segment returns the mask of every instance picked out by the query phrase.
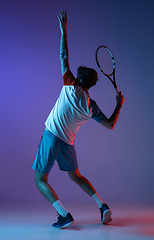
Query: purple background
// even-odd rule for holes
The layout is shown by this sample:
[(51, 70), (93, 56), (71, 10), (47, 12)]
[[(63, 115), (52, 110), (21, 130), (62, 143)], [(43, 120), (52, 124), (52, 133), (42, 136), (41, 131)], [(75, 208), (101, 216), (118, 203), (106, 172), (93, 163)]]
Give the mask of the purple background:
[[(103, 199), (109, 203), (119, 203), (150, 204), (154, 203), (154, 190), (153, 186), (154, 178), (154, 153), (153, 149), (154, 137), (154, 130), (153, 126), (154, 118), (153, 108), (154, 104), (153, 95), (154, 86), (153, 79), (154, 33), (154, 2), (150, 0), (84, 0), (80, 1), (62, 0), (42, 0), (37, 1), (31, 0), (0, 0), (0, 124), (0, 204), (9, 206), (20, 205), (47, 204), (46, 200), (41, 196), (34, 183), (34, 171), (31, 169), (40, 139), (44, 129), (44, 123), (60, 92), (62, 85), (62, 80), (59, 56), (60, 32), (57, 16), (61, 10), (66, 10), (68, 15), (68, 38), (70, 67), (75, 76), (78, 65), (84, 65), (95, 68), (98, 72), (100, 81), (90, 92), (91, 98), (95, 99), (106, 116), (110, 118), (115, 106), (115, 92), (111, 84), (99, 71), (95, 62), (95, 50), (100, 45), (107, 45), (112, 49), (116, 63), (116, 77), (119, 88), (125, 96), (126, 100), (121, 112), (120, 117), (114, 130), (108, 130), (93, 120), (89, 120), (77, 133), (75, 144), (81, 173), (90, 180)], [(68, 178), (67, 173), (59, 171), (56, 163), (48, 179), (62, 202), (89, 202), (93, 200)]]

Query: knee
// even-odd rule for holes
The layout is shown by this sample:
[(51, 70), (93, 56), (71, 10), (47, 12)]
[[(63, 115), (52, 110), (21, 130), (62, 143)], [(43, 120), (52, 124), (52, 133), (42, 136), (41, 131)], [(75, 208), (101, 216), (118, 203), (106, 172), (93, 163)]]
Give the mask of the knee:
[(35, 177), (35, 184), (38, 189), (39, 187), (39, 183), (40, 183), (39, 179)]
[(41, 188), (39, 187), (43, 184), (41, 183), (47, 182), (47, 174), (44, 174), (39, 172), (35, 172), (35, 186), (36, 184), (37, 188)]
[(35, 184), (38, 189), (39, 189), (41, 181), (40, 182), (40, 178), (39, 180), (35, 175)]
[(73, 181), (78, 184), (79, 184), (79, 183), (83, 177), (82, 176), (79, 172), (80, 171), (72, 171), (74, 172), (69, 172), (69, 176), (71, 179)]

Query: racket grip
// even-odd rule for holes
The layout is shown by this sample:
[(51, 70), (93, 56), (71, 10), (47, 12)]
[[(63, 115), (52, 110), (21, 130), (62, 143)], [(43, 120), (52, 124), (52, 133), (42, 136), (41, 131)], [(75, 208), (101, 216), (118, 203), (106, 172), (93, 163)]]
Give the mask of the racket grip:
[(120, 92), (117, 86), (115, 89), (117, 95), (119, 95)]

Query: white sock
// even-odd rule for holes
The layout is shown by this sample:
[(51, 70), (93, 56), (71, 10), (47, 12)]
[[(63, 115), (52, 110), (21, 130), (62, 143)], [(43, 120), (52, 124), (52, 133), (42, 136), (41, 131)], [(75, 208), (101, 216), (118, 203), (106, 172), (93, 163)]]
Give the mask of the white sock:
[(92, 195), (92, 197), (96, 202), (97, 203), (99, 208), (101, 208), (103, 203), (105, 203), (103, 201), (97, 192), (96, 193)]
[(66, 217), (67, 213), (66, 209), (64, 207), (60, 201), (58, 200), (54, 202), (53, 205), (53, 206), (61, 216)]

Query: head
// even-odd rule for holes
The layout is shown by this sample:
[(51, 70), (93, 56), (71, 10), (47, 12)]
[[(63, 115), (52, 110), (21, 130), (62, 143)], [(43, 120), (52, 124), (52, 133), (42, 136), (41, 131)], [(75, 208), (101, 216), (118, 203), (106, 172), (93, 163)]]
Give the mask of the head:
[(80, 66), (77, 70), (77, 78), (78, 84), (84, 88), (85, 89), (89, 89), (97, 83), (98, 79), (98, 75), (96, 71), (94, 69)]

